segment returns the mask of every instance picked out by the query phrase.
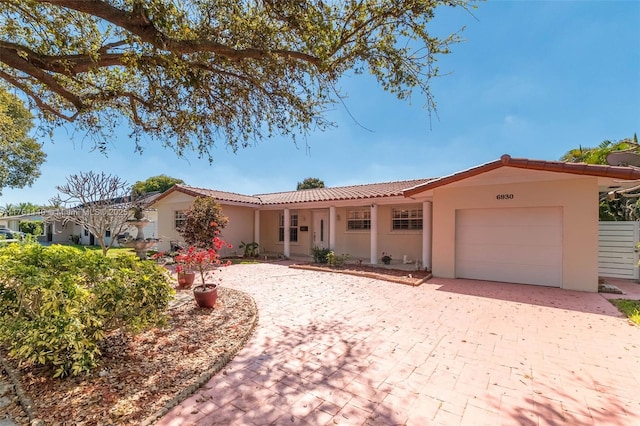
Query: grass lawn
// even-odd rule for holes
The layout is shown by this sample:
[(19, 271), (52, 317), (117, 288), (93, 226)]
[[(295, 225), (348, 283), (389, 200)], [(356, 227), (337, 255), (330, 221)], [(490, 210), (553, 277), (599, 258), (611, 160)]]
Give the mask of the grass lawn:
[(610, 299), (609, 301), (615, 306), (633, 322), (636, 324), (640, 325), (640, 300), (618, 299)]

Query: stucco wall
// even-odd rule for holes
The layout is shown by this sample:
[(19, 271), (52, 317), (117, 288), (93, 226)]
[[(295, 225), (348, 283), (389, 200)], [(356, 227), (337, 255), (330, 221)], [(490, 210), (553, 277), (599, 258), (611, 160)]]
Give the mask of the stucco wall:
[[(271, 210), (261, 211), (260, 216), (260, 253), (280, 254), (284, 254), (284, 242), (278, 241), (279, 235), (279, 215), (284, 214), (284, 210)], [(290, 209), (290, 215), (298, 214), (298, 242), (290, 242), (290, 256), (309, 256), (312, 243), (312, 214), (311, 210), (301, 209), (303, 210), (294, 209)], [(301, 226), (307, 226), (309, 231), (300, 231)]]
[[(392, 214), (393, 208), (422, 208), (421, 204), (406, 204), (382, 205), (378, 207), (378, 227), (377, 232), (379, 253), (376, 254), (379, 262), (383, 252), (388, 253), (392, 256), (394, 263), (402, 261), (405, 254), (409, 259), (415, 261), (421, 258), (421, 247), (422, 230), (392, 230)], [(348, 254), (352, 260), (361, 259), (366, 263), (370, 262), (371, 230), (347, 230), (347, 211), (354, 209), (359, 209), (363, 207), (345, 207), (336, 209), (336, 242), (335, 251), (339, 254)]]
[[(250, 207), (246, 207), (226, 204), (219, 202), (222, 208), (223, 214), (229, 218), (229, 222), (225, 228), (221, 230), (221, 236), (224, 240), (233, 245), (233, 249), (225, 249), (221, 250), (221, 255), (226, 256), (242, 251), (239, 247), (241, 241), (250, 242), (254, 240), (254, 209)], [(161, 240), (159, 246), (159, 250), (167, 252), (170, 248), (170, 242), (175, 241), (183, 243), (183, 239), (175, 228), (175, 211), (185, 211), (192, 205), (194, 197), (178, 192), (173, 192), (153, 205), (157, 209), (158, 221), (158, 235)]]
[[(435, 276), (455, 278), (455, 250), (456, 210), (474, 208), (547, 207), (558, 206), (563, 208), (563, 279), (562, 288), (569, 289), (596, 292), (598, 276), (598, 190), (596, 177), (586, 177), (548, 181), (498, 184), (477, 186), (462, 186), (464, 181), (455, 186), (436, 188), (433, 194), (433, 272)], [(497, 194), (514, 194), (512, 199), (496, 199)]]

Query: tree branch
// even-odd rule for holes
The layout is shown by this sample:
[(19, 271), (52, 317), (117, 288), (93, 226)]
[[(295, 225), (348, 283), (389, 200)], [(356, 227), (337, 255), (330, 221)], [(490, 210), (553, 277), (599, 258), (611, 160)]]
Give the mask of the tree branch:
[(321, 62), (319, 58), (305, 53), (283, 49), (266, 50), (253, 48), (245, 49), (235, 49), (220, 43), (205, 39), (189, 40), (178, 40), (171, 37), (158, 30), (148, 16), (142, 2), (136, 1), (131, 12), (121, 10), (102, 0), (36, 0), (40, 3), (48, 3), (53, 5), (60, 6), (100, 18), (128, 31), (140, 38), (143, 42), (148, 43), (159, 49), (169, 51), (175, 54), (189, 54), (203, 52), (210, 52), (233, 61), (238, 61), (248, 59), (263, 59), (271, 55), (300, 60), (318, 67)]
[(45, 102), (34, 92), (27, 86), (19, 82), (17, 79), (1, 70), (0, 71), (0, 77), (13, 85), (21, 90), (31, 98), (41, 110), (48, 112), (61, 119), (69, 122), (73, 122), (79, 114), (77, 113), (71, 116), (68, 116), (62, 113)]
[(75, 106), (77, 110), (82, 110), (84, 106), (79, 97), (75, 95), (57, 82), (53, 77), (45, 72), (40, 68), (26, 60), (15, 50), (0, 46), (0, 61), (13, 68), (19, 70), (43, 83), (47, 86), (55, 93), (61, 96)]
[[(124, 54), (116, 54), (102, 53), (97, 58), (88, 54), (62, 55), (57, 56), (40, 54), (25, 46), (1, 40), (0, 41), (0, 52), (14, 52), (14, 56), (18, 56), (30, 64), (40, 69), (69, 76), (86, 72), (93, 68), (123, 65)], [(98, 51), (103, 51), (115, 46), (114, 44), (101, 47)], [(118, 43), (117, 46), (122, 45), (122, 43)]]

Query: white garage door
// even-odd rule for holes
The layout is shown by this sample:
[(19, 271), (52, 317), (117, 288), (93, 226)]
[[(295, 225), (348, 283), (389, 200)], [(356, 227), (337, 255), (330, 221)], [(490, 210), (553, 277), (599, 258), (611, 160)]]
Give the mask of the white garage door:
[(562, 287), (562, 207), (544, 207), (537, 208), (479, 209), (457, 210), (456, 215), (456, 277), (496, 281)]

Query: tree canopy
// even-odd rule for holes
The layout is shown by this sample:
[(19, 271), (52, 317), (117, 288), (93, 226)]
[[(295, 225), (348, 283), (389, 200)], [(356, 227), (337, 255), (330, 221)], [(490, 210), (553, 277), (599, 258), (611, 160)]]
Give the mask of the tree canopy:
[(614, 141), (606, 140), (602, 142), (596, 147), (589, 148), (581, 146), (571, 150), (561, 157), (561, 161), (577, 163), (578, 162), (582, 162), (590, 164), (608, 164), (606, 159), (608, 154), (615, 151), (626, 151), (640, 153), (640, 146), (638, 143), (637, 134), (634, 134), (633, 138), (625, 138), (618, 141)]
[(236, 150), (268, 137), (283, 136), (294, 140), (314, 129), (324, 129), (332, 125), (325, 116), (326, 111), (344, 95), (337, 86), (341, 77), (349, 72), (374, 74), (382, 88), (405, 100), (418, 91), (430, 112), (436, 105), (430, 90), (430, 79), (438, 75), (437, 57), (449, 53), (451, 44), (461, 41), (456, 32), (447, 36), (432, 35), (428, 27), (438, 7), (473, 7), (472, 0), (338, 0), (251, 0), (247, 1), (205, 0), (0, 0), (0, 78), (21, 91), (49, 127), (73, 121), (75, 128), (89, 134), (100, 148), (105, 148), (112, 130), (121, 123), (130, 126), (138, 150), (142, 150), (139, 137), (145, 133), (180, 154), (192, 150), (211, 160), (211, 148), (220, 143)]
[(137, 181), (132, 187), (132, 195), (137, 196), (152, 192), (164, 192), (172, 187), (176, 184), (184, 184), (185, 182), (181, 179), (168, 176), (164, 174), (150, 177), (144, 181)]
[(21, 188), (31, 185), (40, 175), (40, 167), (47, 155), (42, 151), (42, 146), (34, 138), (30, 137), (29, 133), (33, 126), (32, 115), (19, 98), (7, 91), (4, 85), (0, 84), (0, 196), (2, 193), (2, 189), (7, 187), (14, 188)]
[(219, 237), (221, 230), (228, 224), (229, 218), (224, 216), (222, 208), (213, 197), (196, 197), (193, 202), (190, 208), (184, 212), (185, 216), (185, 221), (178, 231), (188, 245), (207, 249), (216, 247), (214, 238)]
[[(89, 171), (67, 176), (67, 184), (55, 187), (61, 193), (52, 200), (52, 204), (60, 207), (55, 210), (46, 211), (45, 218), (48, 222), (59, 221), (64, 225), (70, 222), (78, 225), (93, 234), (101, 247), (105, 256), (116, 240), (116, 236), (124, 232), (129, 226), (129, 220), (132, 214), (132, 209), (136, 208), (135, 204), (130, 202), (131, 185), (117, 176), (108, 174)], [(107, 241), (107, 230), (112, 237)]]
[(310, 177), (309, 178), (305, 178), (302, 182), (298, 182), (297, 186), (297, 190), (309, 189), (318, 188), (324, 188), (325, 186), (324, 182), (318, 178), (314, 178)]
[[(640, 219), (640, 188), (636, 187), (625, 190), (615, 192), (611, 194), (605, 193), (601, 194), (599, 206), (599, 217), (601, 221), (632, 221)], [(626, 138), (616, 141), (605, 140), (596, 147), (589, 148), (581, 147), (571, 150), (561, 157), (561, 161), (578, 163), (579, 162), (591, 164), (607, 164), (607, 154), (618, 151), (632, 153), (640, 155), (640, 147), (636, 133), (632, 138)]]

